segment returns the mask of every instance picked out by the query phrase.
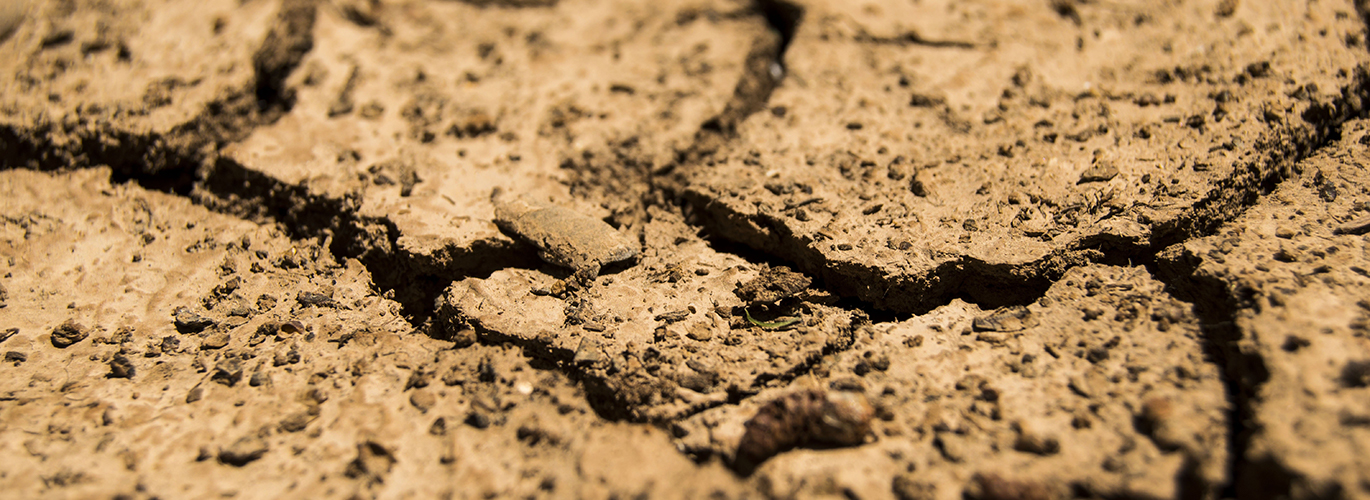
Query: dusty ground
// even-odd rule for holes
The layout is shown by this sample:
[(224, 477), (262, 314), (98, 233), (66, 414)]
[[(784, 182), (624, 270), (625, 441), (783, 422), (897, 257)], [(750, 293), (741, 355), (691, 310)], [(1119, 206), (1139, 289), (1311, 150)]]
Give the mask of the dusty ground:
[[(0, 491), (17, 498), (402, 497), (1051, 499), (1056, 498), (1370, 498), (1370, 80), (1366, 6), (1352, 1), (904, 0), (612, 0), (206, 0), (19, 0), (0, 5)], [(531, 203), (511, 216), (510, 195)]]

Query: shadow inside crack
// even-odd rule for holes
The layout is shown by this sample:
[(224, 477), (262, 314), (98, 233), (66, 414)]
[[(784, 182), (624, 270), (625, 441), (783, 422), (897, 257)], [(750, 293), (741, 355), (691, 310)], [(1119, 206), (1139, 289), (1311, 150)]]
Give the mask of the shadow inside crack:
[(724, 147), (737, 136), (737, 126), (753, 114), (765, 108), (773, 92), (785, 75), (784, 55), (802, 19), (804, 10), (798, 5), (781, 0), (757, 0), (753, 6), (765, 19), (769, 28), (755, 39), (744, 61), (744, 70), (735, 87), (733, 95), (720, 113), (705, 121), (696, 134), (693, 144), (682, 153), (679, 163), (694, 163)]
[(284, 0), (281, 6), (276, 19), (261, 46), (253, 56), (253, 66), (256, 77), (254, 92), (258, 109), (267, 124), (272, 122), (292, 109), (295, 100), (294, 92), (286, 85), (286, 80), (314, 46), (313, 30), (317, 15), (317, 4), (315, 0)]
[(1252, 305), (1254, 290), (1231, 290), (1217, 278), (1202, 276), (1196, 273), (1203, 258), (1184, 251), (1182, 247), (1176, 246), (1165, 250), (1151, 267), (1153, 275), (1166, 284), (1169, 292), (1178, 299), (1190, 303), (1200, 322), (1205, 355), (1219, 367), (1228, 401), (1232, 403), (1228, 411), (1228, 445), (1229, 449), (1228, 484), (1222, 488), (1224, 498), (1279, 498), (1289, 495), (1290, 482), (1268, 466), (1247, 463), (1246, 454), (1254, 430), (1249, 424), (1254, 416), (1253, 399), (1270, 375), (1259, 355), (1242, 353), (1237, 343), (1243, 336), (1235, 321), (1238, 310)]

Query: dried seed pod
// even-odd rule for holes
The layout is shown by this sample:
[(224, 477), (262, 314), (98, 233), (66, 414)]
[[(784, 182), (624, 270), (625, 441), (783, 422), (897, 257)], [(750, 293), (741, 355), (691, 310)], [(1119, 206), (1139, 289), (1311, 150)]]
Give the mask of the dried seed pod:
[(792, 393), (774, 400), (760, 408), (755, 416), (745, 424), (746, 430), (739, 444), (733, 467), (744, 475), (749, 474), (760, 464), (776, 454), (801, 446), (851, 446), (861, 444), (870, 430), (874, 410), (862, 393), (811, 389)]

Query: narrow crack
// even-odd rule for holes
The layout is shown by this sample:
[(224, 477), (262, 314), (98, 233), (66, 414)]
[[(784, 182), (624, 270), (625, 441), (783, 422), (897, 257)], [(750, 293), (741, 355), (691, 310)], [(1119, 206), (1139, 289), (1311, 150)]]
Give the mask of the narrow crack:
[(1361, 68), (1335, 99), (1307, 102), (1305, 110), (1290, 117), (1300, 121), (1272, 131), (1254, 149), (1263, 153), (1263, 158), (1248, 163), (1214, 185), (1206, 197), (1174, 219), (1154, 226), (1147, 240), (1135, 241), (1107, 234), (1091, 235), (1068, 247), (1058, 249), (1034, 261), (1017, 265), (988, 262), (967, 256), (944, 262), (925, 272), (894, 276), (879, 268), (856, 262), (831, 260), (804, 236), (794, 234), (779, 214), (765, 213), (745, 214), (717, 201), (712, 194), (685, 185), (678, 193), (684, 204), (691, 207), (708, 234), (744, 245), (819, 278), (833, 293), (861, 301), (867, 311), (885, 310), (902, 314), (923, 314), (958, 297), (988, 307), (1030, 303), (1072, 267), (1093, 263), (1119, 264), (1153, 261), (1159, 252), (1176, 243), (1212, 234), (1222, 225), (1234, 219), (1290, 174), (1293, 165), (1326, 144), (1342, 122), (1364, 112), (1364, 103), (1370, 100), (1370, 76)]
[[(1227, 398), (1231, 405), (1228, 411), (1228, 483), (1221, 488), (1223, 498), (1276, 498), (1281, 491), (1287, 493), (1290, 485), (1286, 477), (1282, 485), (1267, 483), (1260, 492), (1246, 491), (1238, 486), (1253, 472), (1245, 460), (1245, 454), (1254, 430), (1249, 423), (1255, 412), (1250, 401), (1269, 376), (1261, 357), (1242, 353), (1237, 345), (1243, 334), (1235, 323), (1237, 311), (1250, 306), (1250, 290), (1230, 290), (1226, 284), (1214, 278), (1201, 276), (1196, 273), (1203, 258), (1183, 251), (1183, 247), (1175, 246), (1163, 252), (1159, 259), (1148, 264), (1153, 276), (1165, 284), (1173, 297), (1191, 304), (1203, 335), (1206, 356), (1218, 364)], [(1280, 475), (1263, 471), (1260, 475), (1272, 480)]]
[[(1264, 175), (1254, 168), (1243, 178), (1229, 181), (1229, 187), (1243, 190), (1225, 199), (1209, 197), (1195, 213), (1212, 212), (1215, 205), (1231, 215), (1206, 221), (1190, 220), (1187, 229), (1164, 234), (1149, 249), (1149, 257), (1144, 263), (1155, 277), (1164, 283), (1172, 296), (1191, 304), (1200, 322), (1207, 356), (1218, 364), (1230, 406), (1228, 417), (1228, 483), (1221, 489), (1223, 498), (1286, 498), (1291, 493), (1295, 477), (1287, 468), (1268, 457), (1253, 462), (1247, 458), (1251, 440), (1258, 429), (1254, 427), (1254, 399), (1271, 375), (1259, 354), (1242, 352), (1238, 343), (1245, 335), (1235, 322), (1240, 311), (1259, 307), (1254, 302), (1257, 290), (1243, 286), (1235, 288), (1217, 278), (1198, 274), (1203, 257), (1187, 252), (1180, 244), (1186, 241), (1214, 235), (1226, 224), (1240, 219), (1247, 211), (1292, 177), (1293, 165), (1334, 144), (1340, 136), (1343, 124), (1351, 118), (1364, 117), (1367, 111), (1362, 104), (1370, 94), (1370, 78), (1362, 71), (1356, 75), (1352, 86), (1344, 91), (1340, 100), (1332, 104), (1314, 104), (1302, 115), (1316, 130), (1311, 140), (1293, 148), (1293, 154), (1272, 160)], [(1362, 19), (1370, 19), (1362, 9)], [(1191, 232), (1186, 238), (1177, 235)]]
[[(754, 7), (765, 19), (769, 28), (755, 39), (744, 61), (744, 69), (731, 97), (721, 112), (703, 123), (690, 146), (678, 154), (677, 162), (655, 173), (660, 175), (674, 171), (677, 166), (701, 163), (737, 137), (737, 126), (753, 114), (765, 108), (773, 92), (785, 75), (784, 56), (802, 20), (804, 9), (798, 5), (781, 0), (756, 0)], [(655, 188), (678, 192), (682, 178), (668, 178), (657, 184)]]
[(328, 240), (334, 256), (358, 259), (369, 271), (376, 286), (391, 293), (391, 298), (400, 304), (406, 317), (415, 325), (426, 323), (433, 313), (434, 301), (451, 282), (466, 277), (482, 277), (504, 268), (537, 266), (536, 258), (528, 252), (521, 252), (495, 242), (478, 242), (460, 254), (431, 259), (421, 259), (400, 249), (398, 241), (401, 231), (390, 221), (382, 217), (368, 217), (357, 212), (358, 200), (345, 197), (341, 199), (312, 194), (307, 187), (286, 183), (227, 158), (220, 157), (202, 171), (202, 178), (193, 195), (195, 201), (214, 210), (261, 222), (273, 221), (284, 226), (292, 238)]
[(276, 21), (268, 33), (262, 45), (252, 58), (256, 76), (255, 93), (259, 110), (269, 122), (288, 112), (294, 104), (295, 96), (285, 81), (308, 53), (314, 48), (313, 29), (317, 15), (317, 0), (283, 0)]

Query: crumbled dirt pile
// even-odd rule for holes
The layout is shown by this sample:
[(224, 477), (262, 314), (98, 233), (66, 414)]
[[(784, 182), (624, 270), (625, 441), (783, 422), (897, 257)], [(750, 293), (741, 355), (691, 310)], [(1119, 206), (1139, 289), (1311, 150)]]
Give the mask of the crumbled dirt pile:
[(1168, 498), (1370, 498), (1370, 122), (1369, 12), (1362, 2), (1197, 0), (1185, 2), (798, 0), (209, 0), (20, 0), (0, 6), (0, 490), (22, 497), (863, 498), (937, 499)]

